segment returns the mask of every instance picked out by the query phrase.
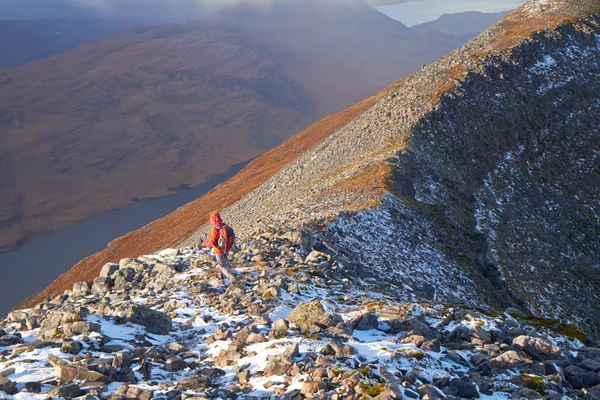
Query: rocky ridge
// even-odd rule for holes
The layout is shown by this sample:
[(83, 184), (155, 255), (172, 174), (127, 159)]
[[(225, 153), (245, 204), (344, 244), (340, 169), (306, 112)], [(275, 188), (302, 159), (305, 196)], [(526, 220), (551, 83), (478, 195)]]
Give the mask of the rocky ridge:
[[(290, 164), (257, 189), (223, 211), (224, 218), (243, 233), (251, 233), (268, 224), (323, 231), (330, 246), (374, 278), (384, 277), (402, 294), (427, 291), (433, 286), (439, 299), (450, 301), (460, 300), (489, 310), (516, 307), (536, 314), (577, 323), (598, 337), (600, 322), (598, 261), (600, 252), (598, 187), (598, 130), (600, 55), (600, 3), (596, 1), (552, 1), (532, 0), (463, 47), (400, 82), (368, 110)], [(207, 231), (206, 225), (183, 244), (193, 246)]]
[(600, 398), (600, 350), (572, 325), (556, 325), (509, 309), (493, 316), (461, 305), (435, 301), (428, 293), (396, 296), (385, 283), (359, 276), (345, 258), (328, 249), (325, 237), (292, 230), (270, 229), (239, 243), (239, 250), (232, 256), (240, 284), (230, 285), (219, 277), (211, 256), (204, 251), (170, 249), (104, 266), (101, 275), (92, 281), (79, 282), (62, 295), (48, 299), (31, 309), (14, 311), (0, 323), (0, 397), (20, 399), (68, 398), (153, 399), (387, 399), (392, 398), (431, 399), (481, 398), (485, 399)]

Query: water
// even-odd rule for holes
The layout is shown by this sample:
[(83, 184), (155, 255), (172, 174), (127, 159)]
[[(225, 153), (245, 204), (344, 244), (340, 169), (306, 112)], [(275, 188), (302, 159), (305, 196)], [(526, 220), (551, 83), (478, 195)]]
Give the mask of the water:
[(203, 184), (193, 187), (182, 187), (175, 190), (176, 194), (159, 198), (136, 201), (125, 208), (98, 214), (55, 232), (49, 232), (38, 234), (30, 241), (15, 251), (0, 254), (0, 316), (6, 315), (11, 309), (26, 298), (44, 289), (60, 275), (68, 270), (77, 262), (105, 248), (109, 242), (122, 235), (145, 225), (173, 211), (179, 207), (197, 198), (240, 171), (247, 164), (241, 164), (233, 167), (225, 173), (213, 177)]
[(375, 7), (381, 12), (392, 18), (397, 20), (408, 26), (411, 26), (426, 22), (435, 20), (445, 13), (454, 13), (472, 11), (489, 12), (487, 13), (507, 11), (514, 9), (522, 5), (526, 0), (423, 0), (399, 4), (388, 5)]

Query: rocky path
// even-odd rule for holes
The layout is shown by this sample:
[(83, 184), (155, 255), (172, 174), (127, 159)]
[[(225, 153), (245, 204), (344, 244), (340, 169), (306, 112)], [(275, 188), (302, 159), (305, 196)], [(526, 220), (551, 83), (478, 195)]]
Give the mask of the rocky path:
[(306, 236), (296, 232), (267, 232), (243, 243), (233, 259), (240, 282), (235, 286), (221, 280), (210, 255), (194, 250), (167, 250), (155, 255), (121, 260), (119, 264), (107, 264), (95, 281), (78, 283), (64, 295), (43, 302), (33, 309), (13, 312), (0, 324), (0, 398), (29, 399), (57, 398), (164, 399), (357, 399), (550, 398), (573, 398), (600, 399), (600, 349), (591, 346), (574, 326), (517, 314), (518, 310), (509, 310), (501, 315), (486, 315), (474, 310), (413, 298), (396, 298), (393, 288), (373, 280), (361, 280), (334, 254), (317, 241), (315, 247), (325, 252), (305, 250)]

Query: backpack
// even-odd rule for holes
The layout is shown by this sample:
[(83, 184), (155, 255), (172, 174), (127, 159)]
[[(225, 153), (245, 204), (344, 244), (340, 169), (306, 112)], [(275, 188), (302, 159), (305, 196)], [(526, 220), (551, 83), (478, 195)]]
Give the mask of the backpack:
[(230, 250), (234, 243), (235, 237), (234, 229), (227, 225), (225, 225), (219, 229), (219, 236), (218, 245), (219, 249), (226, 253)]

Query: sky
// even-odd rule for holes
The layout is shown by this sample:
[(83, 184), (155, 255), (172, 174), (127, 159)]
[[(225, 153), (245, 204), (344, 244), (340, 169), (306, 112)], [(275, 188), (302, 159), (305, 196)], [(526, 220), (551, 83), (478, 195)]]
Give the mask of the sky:
[(454, 13), (468, 11), (495, 12), (506, 11), (514, 9), (522, 5), (526, 0), (425, 0), (399, 4), (376, 7), (377, 9), (392, 18), (396, 19), (409, 26), (437, 19), (444, 13)]

